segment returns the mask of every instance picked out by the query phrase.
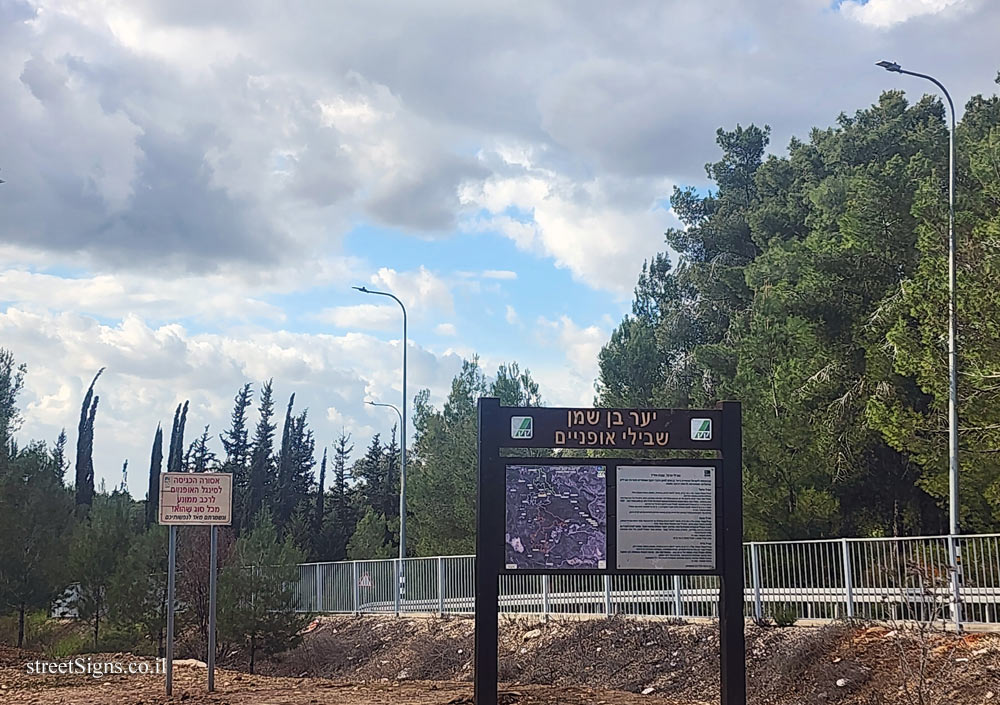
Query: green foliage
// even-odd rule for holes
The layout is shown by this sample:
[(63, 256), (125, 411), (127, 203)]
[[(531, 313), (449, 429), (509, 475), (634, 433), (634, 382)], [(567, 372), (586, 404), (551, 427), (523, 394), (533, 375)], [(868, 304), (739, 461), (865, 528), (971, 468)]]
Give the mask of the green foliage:
[[(154, 646), (156, 654), (162, 651), (167, 609), (167, 554), (168, 532), (166, 527), (154, 525), (133, 540), (109, 582), (108, 593), (108, 603), (112, 624), (120, 629), (137, 634)], [(102, 644), (108, 646), (107, 632)]]
[(24, 379), (27, 369), (24, 364), (17, 365), (12, 352), (4, 348), (0, 348), (0, 450), (0, 455), (5, 454), (20, 423), (20, 415), (17, 405), (17, 397), (23, 387)]
[(56, 640), (55, 642), (45, 649), (46, 656), (55, 660), (62, 660), (86, 651), (90, 642), (86, 636), (77, 632), (71, 632)]
[(276, 462), (276, 484), (273, 499), (273, 511), (276, 524), (282, 529), (286, 527), (297, 507), (309, 498), (312, 482), (312, 473), (315, 462), (314, 458), (315, 444), (313, 433), (307, 426), (307, 410), (298, 415), (293, 415), (294, 393), (289, 400), (283, 428), (282, 439)]
[[(73, 502), (69, 492), (63, 485), (61, 468), (42, 443), (32, 443), (27, 448), (15, 451), (0, 463), (0, 544), (0, 614), (16, 612), (22, 624), (27, 611), (47, 608), (51, 600), (66, 586), (66, 541), (73, 524)], [(24, 630), (20, 627), (17, 640), (18, 647), (23, 643)]]
[(294, 585), (298, 578), (298, 564), (304, 558), (289, 536), (280, 541), (269, 512), (265, 510), (257, 515), (249, 531), (237, 540), (231, 559), (221, 574), (219, 584), (219, 631), (222, 639), (245, 645), (249, 650), (251, 674), (254, 670), (257, 654), (271, 655), (293, 647), (301, 640), (299, 633), (308, 621), (308, 616), (294, 612)]
[(423, 390), (416, 398), (414, 425), (416, 439), (409, 463), (410, 482), (409, 501), (416, 550), (419, 555), (474, 553), (477, 455), (477, 399), (483, 396), (496, 396), (504, 406), (542, 405), (537, 384), (527, 370), (522, 371), (516, 363), (501, 365), (493, 382), (489, 382), (479, 366), (478, 357), (463, 362), (463, 368), (453, 380), (450, 393), (440, 412), (429, 405), (429, 392)]
[(136, 505), (127, 494), (116, 491), (109, 495), (97, 494), (89, 516), (78, 525), (71, 542), (69, 566), (71, 575), (77, 582), (78, 597), (76, 605), (79, 616), (93, 623), (93, 642), (96, 650), (99, 646), (101, 620), (108, 615), (108, 595), (109, 587), (121, 561), (127, 554), (130, 540), (139, 530), (141, 524)]
[(798, 619), (796, 610), (792, 605), (785, 603), (774, 606), (770, 612), (770, 617), (774, 622), (775, 626), (781, 628), (793, 626)]
[(392, 558), (398, 556), (398, 541), (394, 538), (398, 531), (398, 520), (391, 522), (384, 515), (369, 507), (359, 522), (347, 546), (347, 555), (350, 560), (357, 560), (383, 558)]
[(246, 486), (240, 494), (240, 527), (249, 526), (257, 514), (266, 506), (270, 491), (274, 483), (274, 469), (273, 442), (276, 426), (273, 421), (273, 403), (272, 380), (268, 380), (262, 387), (258, 408), (259, 417), (252, 441)]
[[(887, 92), (870, 108), (839, 117), (835, 128), (813, 130), (807, 143), (793, 138), (786, 158), (764, 157), (769, 130), (753, 127), (718, 132), (722, 158), (706, 168), (719, 190), (706, 194), (677, 188), (671, 204), (685, 227), (665, 234), (674, 255), (658, 254), (640, 272), (633, 306), (600, 354), (599, 404), (619, 406), (710, 406), (727, 397), (744, 403), (746, 533), (753, 539), (819, 537), (840, 534), (880, 535), (945, 529), (942, 508), (947, 500), (947, 474), (946, 249), (947, 130), (941, 103), (928, 98), (909, 106), (900, 92)], [(997, 98), (971, 100), (959, 132), (959, 298), (963, 453), (963, 526), (984, 531), (1000, 523), (998, 384), (1000, 299), (996, 296), (997, 204), (996, 170), (1000, 116)]]

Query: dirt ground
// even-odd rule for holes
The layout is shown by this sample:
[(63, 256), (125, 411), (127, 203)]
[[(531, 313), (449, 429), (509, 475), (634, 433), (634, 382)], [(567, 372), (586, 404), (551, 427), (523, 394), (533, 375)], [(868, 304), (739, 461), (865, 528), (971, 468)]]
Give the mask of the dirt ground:
[[(472, 685), (467, 682), (400, 681), (364, 683), (316, 678), (295, 678), (255, 675), (226, 670), (216, 670), (216, 693), (206, 692), (206, 669), (199, 666), (182, 666), (175, 670), (173, 698), (165, 697), (163, 676), (137, 676), (113, 675), (95, 679), (86, 675), (27, 675), (25, 663), (36, 655), (7, 649), (0, 652), (0, 702), (29, 705), (147, 705), (183, 703), (187, 705), (369, 705), (473, 705)], [(500, 702), (508, 705), (650, 705), (651, 698), (640, 695), (578, 687), (525, 686), (501, 689)], [(89, 657), (96, 661), (120, 661), (133, 659), (126, 654), (94, 654)], [(657, 698), (656, 702), (668, 705), (669, 701)]]
[[(320, 619), (298, 648), (260, 664), (257, 676), (241, 672), (246, 656), (234, 650), (222, 656), (215, 694), (205, 692), (206, 671), (202, 665), (177, 667), (173, 699), (164, 697), (164, 676), (28, 675), (26, 665), (41, 655), (0, 647), (0, 703), (144, 705), (163, 703), (277, 705), (406, 704), (427, 705), (472, 703), (472, 621), (467, 619), (421, 619), (362, 617), (337, 617)], [(1000, 705), (1000, 635), (920, 635), (883, 626), (837, 624), (819, 628), (769, 628), (747, 625), (749, 704), (763, 705)], [(718, 631), (713, 624), (688, 625), (618, 618), (546, 623), (503, 622), (500, 646), (501, 703), (513, 704), (698, 705), (718, 702)], [(90, 655), (94, 661), (134, 661), (128, 654)]]

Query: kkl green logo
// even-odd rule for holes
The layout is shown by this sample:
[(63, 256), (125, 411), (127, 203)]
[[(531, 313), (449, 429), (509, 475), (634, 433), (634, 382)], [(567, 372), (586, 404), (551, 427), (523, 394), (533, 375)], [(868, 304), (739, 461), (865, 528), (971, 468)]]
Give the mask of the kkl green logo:
[(712, 440), (712, 420), (703, 418), (693, 418), (691, 421), (691, 440), (698, 441), (708, 441)]
[(511, 419), (511, 437), (514, 439), (531, 439), (533, 436), (533, 418), (529, 416), (513, 416)]

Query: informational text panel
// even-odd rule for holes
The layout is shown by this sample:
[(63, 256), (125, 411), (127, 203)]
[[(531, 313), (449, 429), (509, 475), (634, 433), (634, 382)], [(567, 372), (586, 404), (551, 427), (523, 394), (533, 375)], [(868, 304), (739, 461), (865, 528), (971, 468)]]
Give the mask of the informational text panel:
[(632, 570), (712, 570), (716, 568), (716, 483), (714, 467), (618, 466), (616, 482), (617, 508), (617, 568)]

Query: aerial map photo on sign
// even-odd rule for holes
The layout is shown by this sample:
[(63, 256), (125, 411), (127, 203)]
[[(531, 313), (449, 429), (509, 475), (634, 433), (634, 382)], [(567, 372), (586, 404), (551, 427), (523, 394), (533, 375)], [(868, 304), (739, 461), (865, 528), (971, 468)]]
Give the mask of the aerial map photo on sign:
[(602, 569), (606, 567), (607, 553), (607, 526), (606, 467), (590, 465), (554, 466), (546, 465), (512, 465), (507, 467), (506, 490), (506, 567), (510, 569), (572, 568), (579, 569)]

